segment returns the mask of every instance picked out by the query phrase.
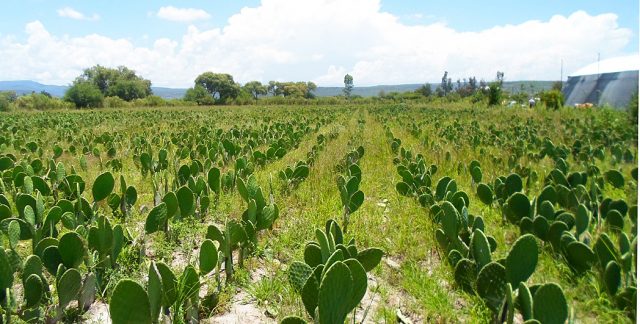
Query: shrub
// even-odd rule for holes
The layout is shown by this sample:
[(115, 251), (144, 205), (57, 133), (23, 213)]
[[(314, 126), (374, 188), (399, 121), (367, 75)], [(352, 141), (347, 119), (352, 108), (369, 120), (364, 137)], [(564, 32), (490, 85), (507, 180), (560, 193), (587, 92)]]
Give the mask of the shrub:
[(103, 106), (106, 108), (119, 108), (126, 107), (130, 106), (130, 104), (124, 100), (119, 97), (115, 96), (109, 96), (111, 97), (106, 97), (103, 102)]
[(502, 97), (502, 91), (499, 84), (500, 83), (494, 82), (490, 84), (488, 91), (488, 105), (490, 106), (499, 105), (501, 101)]
[(10, 111), (11, 109), (11, 103), (16, 100), (16, 93), (12, 91), (3, 91), (1, 92), (0, 93), (0, 111)]
[(564, 106), (564, 97), (562, 93), (558, 90), (551, 90), (549, 91), (543, 92), (540, 94), (540, 98), (542, 102), (548, 109), (552, 109), (556, 110), (563, 106)]
[(103, 96), (99, 88), (93, 84), (88, 82), (77, 82), (67, 90), (63, 99), (69, 102), (74, 103), (77, 108), (90, 108), (101, 107), (103, 102)]
[(16, 108), (23, 109), (33, 109), (37, 110), (54, 109), (62, 109), (71, 108), (74, 106), (69, 103), (53, 97), (48, 96), (42, 93), (34, 93), (19, 97), (15, 100), (14, 105)]

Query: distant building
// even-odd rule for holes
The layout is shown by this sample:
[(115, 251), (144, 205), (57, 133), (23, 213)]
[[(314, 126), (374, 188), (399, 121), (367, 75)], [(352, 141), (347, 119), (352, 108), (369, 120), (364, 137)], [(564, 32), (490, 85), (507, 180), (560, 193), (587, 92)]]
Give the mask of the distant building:
[(568, 79), (563, 87), (563, 92), (565, 99), (565, 105), (572, 106), (589, 103), (600, 106), (608, 105), (615, 108), (622, 109), (627, 106), (633, 94), (638, 91), (639, 81), (640, 56), (634, 55), (609, 59), (591, 64), (577, 71), (568, 77)]

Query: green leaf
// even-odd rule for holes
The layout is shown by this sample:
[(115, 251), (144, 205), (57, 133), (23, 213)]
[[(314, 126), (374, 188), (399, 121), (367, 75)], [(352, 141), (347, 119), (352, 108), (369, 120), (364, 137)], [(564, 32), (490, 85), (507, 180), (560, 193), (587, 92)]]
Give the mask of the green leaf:
[(563, 292), (559, 285), (552, 283), (548, 283), (539, 287), (535, 292), (533, 306), (533, 317), (542, 324), (565, 323), (568, 317), (568, 306)]
[(72, 268), (65, 271), (60, 278), (57, 283), (57, 289), (59, 301), (59, 307), (63, 309), (73, 300), (77, 299), (80, 292), (82, 286), (82, 282), (80, 272), (77, 270)]
[(149, 268), (148, 293), (150, 309), (150, 313), (152, 322), (156, 322), (159, 316), (162, 303), (163, 289), (161, 276), (156, 266), (155, 262), (152, 261)]
[(76, 268), (83, 262), (83, 258), (85, 254), (85, 246), (83, 241), (79, 234), (75, 232), (68, 232), (61, 237), (59, 242), (58, 247), (63, 264), (68, 268)]
[(188, 187), (184, 186), (177, 190), (176, 194), (179, 206), (180, 212), (181, 217), (191, 216), (195, 210), (194, 195), (192, 191)]
[(213, 241), (209, 239), (205, 239), (202, 244), (199, 253), (199, 270), (201, 275), (207, 274), (213, 270), (217, 266), (218, 262), (218, 252), (216, 247)]
[(147, 216), (145, 224), (145, 232), (148, 234), (153, 233), (160, 230), (164, 230), (164, 226), (168, 220), (168, 211), (166, 203), (162, 202), (157, 206), (152, 209)]
[(108, 197), (111, 192), (114, 190), (115, 180), (110, 172), (106, 172), (99, 175), (95, 180), (92, 187), (92, 192), (94, 201), (101, 201)]
[(32, 307), (38, 305), (43, 296), (44, 288), (43, 282), (39, 276), (34, 274), (31, 274), (24, 283), (24, 298), (26, 302), (26, 307)]
[(149, 299), (147, 293), (140, 284), (130, 279), (121, 279), (115, 287), (110, 300), (109, 311), (111, 319), (114, 324), (133, 324), (138, 323), (143, 324), (152, 322)]
[(289, 266), (288, 273), (288, 278), (290, 283), (294, 288), (297, 292), (301, 292), (305, 284), (314, 271), (308, 264), (297, 261), (295, 261)]
[(357, 259), (361, 264), (364, 268), (367, 273), (372, 270), (379, 264), (384, 253), (381, 249), (377, 248), (371, 248), (360, 251), (357, 256)]
[(349, 267), (344, 263), (338, 260), (326, 271), (319, 288), (318, 303), (318, 318), (320, 323), (344, 323), (349, 310), (348, 306), (352, 296), (353, 290), (353, 281)]
[(496, 313), (500, 310), (505, 299), (507, 281), (506, 280), (506, 270), (502, 265), (496, 262), (491, 262), (482, 268), (478, 274), (476, 282), (477, 292), (479, 296), (483, 298), (488, 307), (495, 313)]
[(482, 202), (486, 205), (491, 205), (492, 202), (493, 204), (493, 190), (487, 185), (483, 183), (479, 184), (478, 183), (478, 188), (476, 189), (476, 193)]
[(519, 286), (520, 282), (526, 282), (533, 273), (537, 265), (538, 257), (538, 248), (536, 240), (534, 236), (530, 234), (526, 234), (517, 239), (517, 240), (513, 245), (506, 259), (506, 277), (508, 282), (514, 287)]

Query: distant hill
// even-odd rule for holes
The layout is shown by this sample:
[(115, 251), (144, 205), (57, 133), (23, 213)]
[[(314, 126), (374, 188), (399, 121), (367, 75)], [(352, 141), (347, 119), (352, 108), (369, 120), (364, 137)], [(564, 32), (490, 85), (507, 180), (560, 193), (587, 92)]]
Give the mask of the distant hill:
[(53, 96), (62, 97), (68, 87), (67, 86), (47, 85), (42, 84), (34, 81), (26, 80), (20, 80), (16, 81), (0, 81), (0, 91), (15, 91), (19, 95), (29, 94), (33, 92), (38, 92), (45, 91), (49, 93)]
[[(56, 97), (62, 97), (69, 86), (47, 85), (28, 80), (19, 80), (17, 81), (0, 81), (0, 91), (14, 91), (19, 95), (30, 94), (28, 93), (45, 91)], [(364, 97), (378, 96), (381, 91), (385, 93), (413, 91), (419, 88), (423, 84), (401, 84), (399, 85), (382, 85), (362, 87), (354, 87), (352, 94)], [(551, 88), (553, 81), (508, 81), (504, 83), (505, 90), (516, 92), (523, 90), (530, 93), (535, 93), (542, 90), (547, 90)], [(152, 87), (152, 91), (156, 95), (166, 99), (182, 98), (188, 89), (160, 87)], [(342, 95), (343, 87), (318, 87), (315, 92), (318, 97), (325, 97)], [(439, 84), (432, 84), (432, 88), (434, 91)]]

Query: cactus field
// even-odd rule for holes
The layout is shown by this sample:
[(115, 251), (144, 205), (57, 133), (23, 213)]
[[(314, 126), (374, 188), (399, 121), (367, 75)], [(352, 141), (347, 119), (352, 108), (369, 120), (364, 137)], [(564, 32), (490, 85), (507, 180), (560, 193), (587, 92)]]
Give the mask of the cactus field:
[(605, 109), (545, 109), (473, 108), (459, 105), (384, 104), (339, 106), (225, 107), (28, 112), (0, 113), (0, 323), (388, 323), (635, 323), (637, 310), (638, 128), (623, 112)]

